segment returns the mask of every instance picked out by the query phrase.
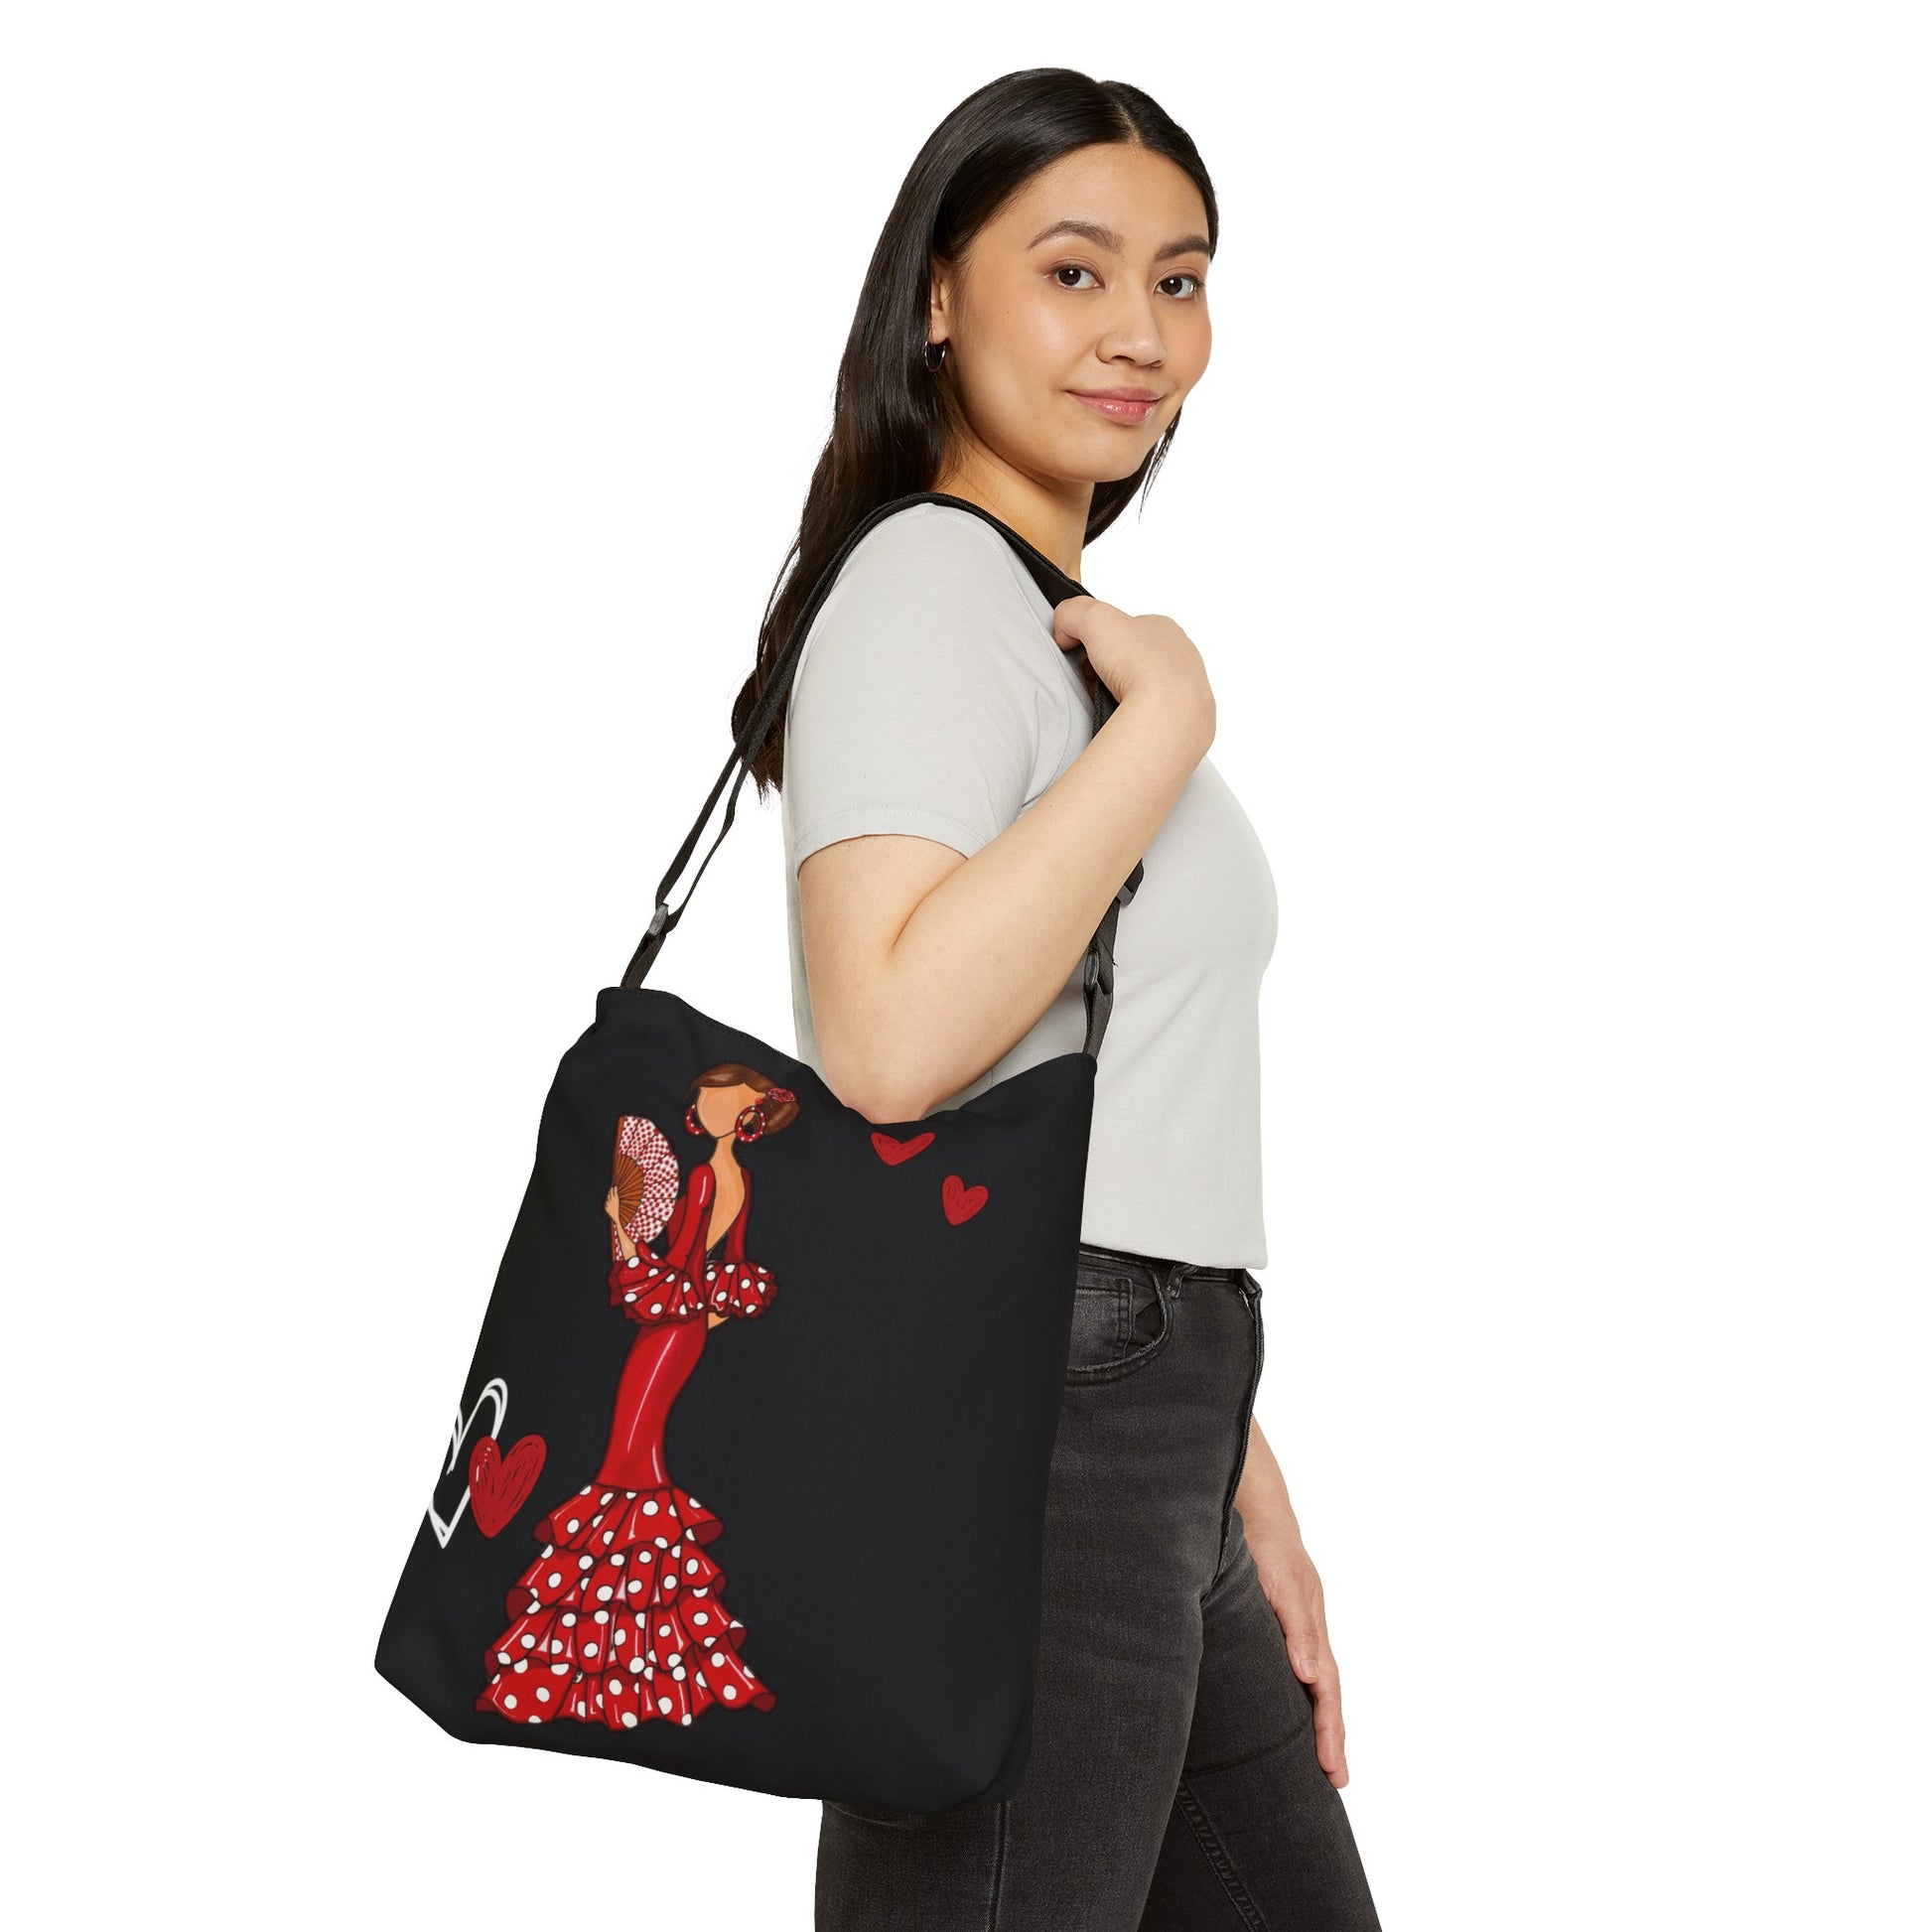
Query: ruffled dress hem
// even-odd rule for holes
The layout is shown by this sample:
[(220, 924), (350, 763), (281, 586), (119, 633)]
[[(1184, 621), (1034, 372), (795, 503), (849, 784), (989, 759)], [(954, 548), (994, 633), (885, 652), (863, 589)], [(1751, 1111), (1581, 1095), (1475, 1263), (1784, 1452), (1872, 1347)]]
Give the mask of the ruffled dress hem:
[(514, 1722), (541, 1723), (563, 1717), (621, 1730), (655, 1719), (687, 1726), (711, 1707), (770, 1710), (777, 1700), (739, 1656), (746, 1632), (721, 1599), (727, 1574), (703, 1552), (724, 1524), (675, 1483), (636, 1491), (593, 1482), (541, 1519), (533, 1532), (546, 1546), (506, 1595), (510, 1622), (485, 1653), (488, 1682), (475, 1704)]

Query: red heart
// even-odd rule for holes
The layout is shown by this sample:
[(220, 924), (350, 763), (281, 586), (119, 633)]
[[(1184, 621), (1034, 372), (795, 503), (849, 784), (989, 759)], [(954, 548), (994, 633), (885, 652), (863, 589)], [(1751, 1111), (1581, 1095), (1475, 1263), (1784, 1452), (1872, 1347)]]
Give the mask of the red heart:
[(977, 1213), (985, 1204), (989, 1196), (989, 1189), (983, 1183), (967, 1188), (958, 1174), (947, 1174), (942, 1187), (944, 1210), (952, 1224), (959, 1225)]
[(872, 1144), (882, 1160), (891, 1166), (897, 1166), (918, 1154), (931, 1144), (935, 1137), (933, 1132), (928, 1131), (903, 1142), (882, 1132), (875, 1131), (871, 1136)]
[(499, 1460), (497, 1439), (485, 1435), (473, 1449), (469, 1466), (470, 1495), (478, 1527), (485, 1537), (494, 1537), (509, 1523), (535, 1486), (546, 1457), (546, 1445), (541, 1437), (533, 1434), (523, 1438)]

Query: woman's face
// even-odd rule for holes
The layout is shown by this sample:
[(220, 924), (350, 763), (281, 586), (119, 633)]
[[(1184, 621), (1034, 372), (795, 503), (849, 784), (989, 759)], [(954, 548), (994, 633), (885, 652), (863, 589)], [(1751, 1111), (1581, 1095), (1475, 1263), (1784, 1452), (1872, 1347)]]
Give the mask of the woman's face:
[(699, 1088), (695, 1104), (696, 1119), (710, 1135), (721, 1138), (733, 1133), (740, 1113), (759, 1098), (758, 1092), (747, 1084), (726, 1087), (704, 1086)]
[[(1177, 165), (1137, 145), (1107, 144), (1076, 150), (1038, 173), (977, 235), (957, 276), (937, 268), (929, 339), (947, 342), (946, 378), (955, 384), (972, 438), (1000, 461), (1043, 483), (1122, 481), (1138, 471), (1206, 367), (1212, 337), (1205, 298), (1207, 216), (1198, 191)], [(1081, 396), (1123, 390), (1152, 396), (1151, 406), (1110, 410)]]

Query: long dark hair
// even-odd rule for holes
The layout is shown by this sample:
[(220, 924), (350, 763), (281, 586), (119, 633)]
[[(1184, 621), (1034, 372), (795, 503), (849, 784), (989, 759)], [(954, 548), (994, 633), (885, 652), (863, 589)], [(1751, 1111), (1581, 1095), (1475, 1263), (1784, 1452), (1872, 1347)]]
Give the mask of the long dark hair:
[[(953, 398), (925, 364), (932, 263), (958, 261), (981, 227), (1037, 172), (1074, 150), (1097, 144), (1134, 143), (1172, 160), (1195, 183), (1205, 207), (1210, 257), (1218, 239), (1217, 199), (1192, 139), (1146, 92), (1125, 82), (1097, 80), (1072, 69), (1042, 68), (1007, 73), (963, 99), (931, 133), (904, 179), (875, 249), (838, 371), (831, 431), (813, 474), (797, 533), (787, 551), (760, 625), (757, 661), (733, 705), (733, 737), (745, 731), (816, 580), (850, 530), (869, 510), (899, 495), (931, 488), (947, 451)], [(1095, 484), (1085, 536), (1100, 535), (1151, 481), (1178, 428), (1179, 410), (1134, 476)], [(782, 712), (749, 762), (759, 796), (783, 784)]]

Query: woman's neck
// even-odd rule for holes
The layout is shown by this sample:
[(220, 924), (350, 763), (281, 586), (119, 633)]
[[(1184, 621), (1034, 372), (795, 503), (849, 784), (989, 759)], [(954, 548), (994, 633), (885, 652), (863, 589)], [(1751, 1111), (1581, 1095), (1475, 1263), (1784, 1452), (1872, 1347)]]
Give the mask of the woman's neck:
[(1077, 582), (1080, 578), (1084, 538), (1092, 501), (1091, 483), (1032, 478), (994, 457), (979, 445), (964, 448), (940, 470), (940, 479), (930, 485), (934, 490), (959, 496), (999, 518)]

